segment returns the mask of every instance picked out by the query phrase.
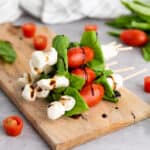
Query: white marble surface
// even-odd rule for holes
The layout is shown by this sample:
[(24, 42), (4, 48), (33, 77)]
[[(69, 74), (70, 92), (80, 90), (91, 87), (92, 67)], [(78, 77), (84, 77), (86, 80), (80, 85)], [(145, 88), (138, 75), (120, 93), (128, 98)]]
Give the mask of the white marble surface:
[[(31, 126), (30, 124), (24, 117), (17, 109), (14, 104), (12, 104), (7, 96), (0, 90), (0, 150), (46, 150), (50, 149), (44, 141), (38, 134)], [(92, 141), (77, 147), (73, 149), (76, 150), (132, 150), (150, 150), (150, 119), (147, 119), (129, 127), (125, 128), (121, 130), (105, 136)], [(125, 86), (132, 91), (137, 95), (150, 104), (150, 94), (143, 93), (143, 79), (145, 75), (150, 75), (150, 63), (146, 63), (142, 58), (141, 53), (139, 49), (134, 49), (133, 51), (120, 53), (118, 57), (112, 60), (112, 61), (116, 60), (120, 63), (112, 68), (112, 69), (130, 66), (135, 66), (136, 70), (140, 70), (144, 68), (148, 68), (149, 70), (148, 72), (128, 81), (125, 82)], [(65, 34), (69, 36), (73, 40), (79, 40), (84, 25), (88, 23), (93, 23), (98, 24), (100, 29), (99, 32), (101, 43), (105, 43), (110, 42), (117, 39), (113, 38), (106, 34), (106, 33), (110, 28), (104, 25), (104, 22), (99, 20), (94, 20), (86, 19), (68, 24), (58, 25), (54, 25), (50, 26), (56, 33), (61, 34)], [(24, 120), (24, 127), (22, 135), (16, 138), (8, 137), (3, 131), (1, 125), (1, 121), (6, 117), (13, 114), (16, 114), (21, 116)], [(14, 23), (19, 24), (28, 21), (35, 21), (40, 24), (40, 21), (36, 20), (26, 16), (23, 17)], [(122, 73), (123, 77), (131, 73), (127, 73)], [(130, 71), (133, 72), (135, 71)]]

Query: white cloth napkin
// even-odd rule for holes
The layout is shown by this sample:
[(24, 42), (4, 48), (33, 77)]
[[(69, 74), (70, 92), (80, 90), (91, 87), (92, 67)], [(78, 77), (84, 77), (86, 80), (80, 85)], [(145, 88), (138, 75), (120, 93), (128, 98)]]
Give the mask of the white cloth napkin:
[(22, 12), (19, 7), (19, 0), (0, 0), (0, 23), (13, 21), (19, 17), (21, 17), (19, 16), (23, 13)]
[(44, 23), (52, 24), (61, 23), (65, 23), (73, 21), (78, 20), (85, 17), (98, 18), (113, 18), (120, 15), (121, 14), (126, 14), (129, 12), (121, 5), (120, 0), (21, 0), (21, 6), (32, 15), (37, 17), (41, 19)]
[(125, 14), (129, 12), (121, 5), (120, 0), (0, 0), (0, 22), (13, 21), (18, 18), (21, 14), (22, 12), (19, 6), (29, 14), (35, 17), (39, 18), (45, 23), (52, 24), (61, 23), (65, 23), (81, 19), (86, 17), (97, 18), (113, 18), (121, 14)]

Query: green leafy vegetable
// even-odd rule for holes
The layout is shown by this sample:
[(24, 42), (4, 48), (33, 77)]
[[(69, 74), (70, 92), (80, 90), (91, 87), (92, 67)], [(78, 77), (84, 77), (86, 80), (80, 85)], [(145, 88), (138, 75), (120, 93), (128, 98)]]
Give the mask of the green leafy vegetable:
[(77, 89), (78, 90), (80, 90), (82, 88), (85, 83), (85, 80), (82, 78), (76, 75), (72, 74), (69, 75), (70, 87)]
[(74, 97), (76, 101), (75, 107), (71, 110), (66, 112), (65, 115), (66, 116), (71, 116), (80, 114), (88, 110), (88, 106), (87, 105), (83, 99), (80, 95), (80, 93), (74, 88), (68, 87), (64, 93), (66, 95), (68, 95)]
[(142, 50), (143, 56), (146, 61), (150, 61), (150, 41), (147, 45), (142, 48)]
[(66, 87), (60, 87), (62, 88), (57, 88), (50, 92), (47, 98), (45, 99), (49, 102), (56, 101), (60, 100), (60, 96), (61, 98), (62, 94), (63, 96), (66, 89)]
[(95, 79), (95, 83), (102, 84), (104, 87), (105, 91), (104, 95), (105, 94), (103, 98), (103, 99), (108, 101), (115, 102), (115, 103), (119, 101), (118, 100), (115, 96), (115, 94), (112, 88), (107, 81), (107, 77), (104, 75), (100, 76), (96, 81)]
[(14, 49), (13, 48), (11, 43), (7, 41), (4, 41), (0, 40), (0, 58), (2, 58), (2, 60), (9, 63), (13, 63), (16, 59), (16, 53)]
[(87, 46), (93, 49), (94, 51), (94, 59), (90, 62), (88, 63), (88, 67), (89, 67), (95, 71), (102, 70), (104, 69), (105, 65), (104, 58), (101, 48), (100, 43), (98, 39), (97, 34), (95, 31), (85, 31), (82, 35), (80, 43), (81, 46)]
[(80, 43), (76, 42), (70, 42), (68, 49), (75, 47), (79, 47), (80, 45)]
[(68, 72), (68, 64), (67, 53), (67, 49), (69, 45), (69, 41), (68, 37), (67, 37), (63, 35), (57, 35), (53, 40), (53, 44), (52, 44), (55, 49), (57, 50), (58, 54), (58, 60), (56, 66), (57, 73), (61, 73)]

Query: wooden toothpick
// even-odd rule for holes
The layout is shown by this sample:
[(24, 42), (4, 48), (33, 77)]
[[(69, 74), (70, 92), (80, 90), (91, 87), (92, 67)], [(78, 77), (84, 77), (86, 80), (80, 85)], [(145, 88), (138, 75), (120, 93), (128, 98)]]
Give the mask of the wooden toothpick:
[(146, 69), (145, 67), (144, 69), (129, 75), (125, 77), (124, 78), (123, 80), (125, 81), (139, 75), (148, 71), (147, 67)]

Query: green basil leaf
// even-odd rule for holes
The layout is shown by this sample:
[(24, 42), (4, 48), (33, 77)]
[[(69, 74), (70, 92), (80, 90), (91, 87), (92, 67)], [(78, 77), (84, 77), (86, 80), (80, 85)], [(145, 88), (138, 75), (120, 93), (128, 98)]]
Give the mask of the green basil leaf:
[(97, 34), (95, 31), (85, 31), (82, 35), (80, 43), (81, 46), (87, 46), (93, 49), (94, 53), (94, 59), (90, 62), (88, 64), (89, 67), (95, 71), (102, 70), (104, 69), (105, 65), (104, 57), (102, 52), (100, 43), (98, 39)]
[(74, 97), (76, 101), (75, 107), (71, 110), (66, 112), (65, 115), (66, 116), (71, 116), (80, 114), (88, 110), (88, 106), (87, 105), (83, 99), (80, 95), (80, 93), (74, 88), (68, 87), (65, 92), (64, 94), (67, 95)]
[(58, 54), (58, 60), (56, 66), (57, 73), (61, 73), (68, 72), (68, 64), (67, 53), (67, 49), (69, 45), (70, 42), (69, 41), (68, 37), (67, 37), (63, 35), (57, 35), (53, 40), (53, 44), (52, 42), (53, 47), (57, 50)]
[(16, 59), (16, 53), (14, 49), (13, 48), (11, 43), (7, 41), (0, 40), (0, 58), (2, 58), (2, 60), (9, 63), (13, 63)]

